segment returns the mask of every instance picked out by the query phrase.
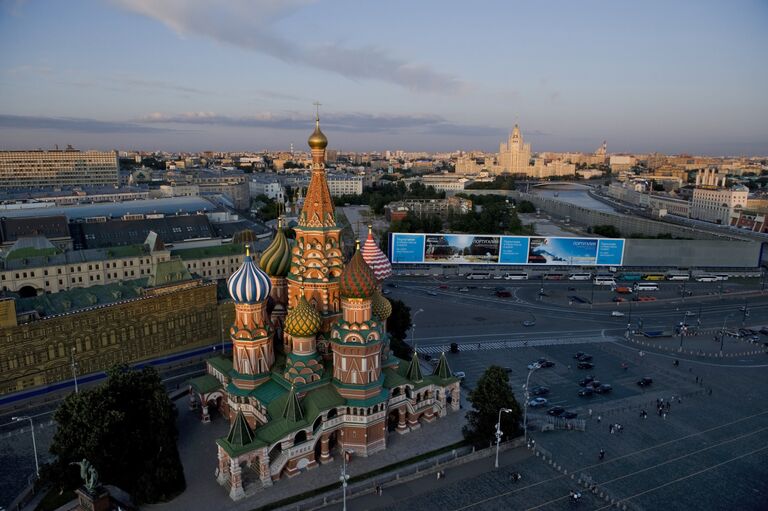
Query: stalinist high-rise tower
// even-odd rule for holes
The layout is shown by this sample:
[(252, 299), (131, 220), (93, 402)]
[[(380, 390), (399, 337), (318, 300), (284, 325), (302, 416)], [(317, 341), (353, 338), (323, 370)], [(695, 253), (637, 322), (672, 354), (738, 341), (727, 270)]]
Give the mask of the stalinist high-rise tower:
[(531, 155), (531, 145), (524, 142), (519, 126), (516, 123), (507, 142), (500, 144), (498, 159), (498, 165), (503, 172), (507, 172), (515, 174), (528, 174)]

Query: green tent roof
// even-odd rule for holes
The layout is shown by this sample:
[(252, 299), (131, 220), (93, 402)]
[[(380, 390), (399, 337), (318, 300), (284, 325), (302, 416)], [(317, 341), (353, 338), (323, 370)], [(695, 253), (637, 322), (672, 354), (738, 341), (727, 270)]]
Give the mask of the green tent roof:
[(417, 383), (422, 381), (423, 377), (418, 358), (418, 354), (415, 350), (414, 352), (406, 373), (407, 378), (412, 381)]
[(447, 379), (452, 377), (452, 373), (448, 363), (444, 352), (442, 352), (438, 363), (433, 373), (433, 376), (436, 376), (442, 379)]
[(233, 448), (241, 448), (253, 442), (255, 438), (255, 434), (248, 424), (241, 410), (238, 410), (238, 412), (227, 436), (226, 440)]
[(302, 419), (304, 415), (297, 394), (296, 396), (295, 386), (292, 385), (282, 413), (282, 417), (290, 422), (294, 423)]

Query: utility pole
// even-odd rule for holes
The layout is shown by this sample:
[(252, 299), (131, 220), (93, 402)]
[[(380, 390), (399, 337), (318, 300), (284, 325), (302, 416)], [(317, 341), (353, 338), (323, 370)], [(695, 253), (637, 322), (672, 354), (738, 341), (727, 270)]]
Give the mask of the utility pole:
[(75, 359), (76, 348), (72, 346), (71, 351), (71, 366), (72, 370), (75, 389), (75, 393), (79, 393), (77, 376), (77, 369), (78, 365)]

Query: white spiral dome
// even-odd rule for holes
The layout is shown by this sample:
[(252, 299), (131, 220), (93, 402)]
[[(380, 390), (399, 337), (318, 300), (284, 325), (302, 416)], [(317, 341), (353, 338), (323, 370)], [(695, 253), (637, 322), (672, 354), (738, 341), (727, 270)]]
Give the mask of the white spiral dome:
[(252, 304), (264, 301), (269, 297), (272, 286), (271, 282), (267, 274), (258, 267), (253, 261), (249, 254), (245, 258), (239, 269), (230, 276), (227, 282), (228, 291), (233, 300), (237, 303), (243, 303)]

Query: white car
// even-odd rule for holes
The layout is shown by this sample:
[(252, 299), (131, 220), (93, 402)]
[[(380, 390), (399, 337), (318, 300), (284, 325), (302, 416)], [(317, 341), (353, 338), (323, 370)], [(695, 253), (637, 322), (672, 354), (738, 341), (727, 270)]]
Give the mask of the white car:
[(457, 371), (453, 373), (453, 376), (457, 378), (462, 381), (465, 380), (466, 376), (464, 372), (462, 371)]
[(622, 312), (617, 310), (615, 310), (611, 312), (611, 317), (622, 317), (626, 315)]
[(536, 398), (531, 399), (528, 404), (528, 406), (535, 408), (546, 406), (548, 404), (548, 400), (544, 398), (540, 397), (536, 397)]

